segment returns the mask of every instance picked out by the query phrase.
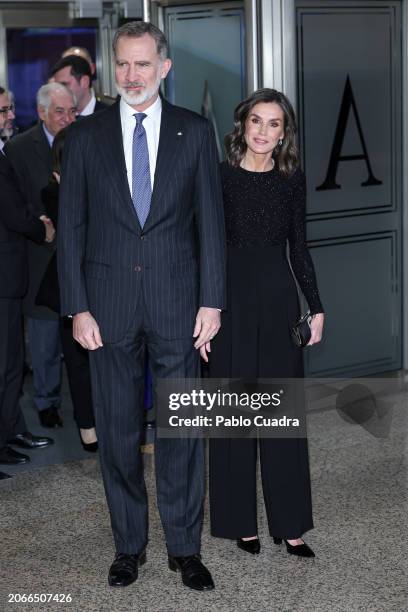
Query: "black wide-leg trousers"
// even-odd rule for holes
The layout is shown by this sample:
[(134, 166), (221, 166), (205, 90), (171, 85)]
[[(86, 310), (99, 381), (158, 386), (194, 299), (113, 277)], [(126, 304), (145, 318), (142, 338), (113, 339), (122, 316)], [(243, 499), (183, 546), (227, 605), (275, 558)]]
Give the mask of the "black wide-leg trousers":
[[(144, 305), (139, 305), (134, 324), (123, 339), (90, 352), (92, 391), (101, 465), (114, 538), (117, 551), (131, 554), (138, 553), (146, 546), (148, 538), (148, 510), (142, 458), (140, 449), (143, 430), (144, 351), (146, 345), (153, 378), (196, 378), (199, 373), (199, 355), (193, 346), (192, 337), (170, 340), (163, 339), (151, 328)], [(169, 554), (176, 556), (185, 556), (199, 553), (204, 493), (204, 448), (202, 439), (171, 439), (157, 438), (155, 442), (155, 461), (157, 501)]]
[[(214, 378), (256, 379), (303, 379), (302, 350), (294, 346), (290, 333), (290, 326), (299, 318), (299, 307), (296, 287), (287, 262), (285, 245), (273, 245), (268, 247), (238, 248), (230, 247), (228, 251), (228, 310), (223, 313), (221, 330), (213, 342), (210, 360), (210, 376)], [(307, 438), (211, 439), (210, 439), (210, 499), (211, 533), (215, 536), (229, 538), (251, 537), (257, 534), (256, 468), (259, 442), (260, 461), (263, 493), (270, 535), (294, 540), (313, 527), (311, 489)]]
[[(257, 514), (257, 483), (256, 472), (258, 445), (258, 439), (231, 439), (210, 439), (210, 502), (211, 532), (213, 536), (233, 539), (253, 536), (258, 533)], [(262, 486), (270, 536), (295, 539), (313, 527), (307, 440), (303, 438), (259, 438), (259, 446)]]

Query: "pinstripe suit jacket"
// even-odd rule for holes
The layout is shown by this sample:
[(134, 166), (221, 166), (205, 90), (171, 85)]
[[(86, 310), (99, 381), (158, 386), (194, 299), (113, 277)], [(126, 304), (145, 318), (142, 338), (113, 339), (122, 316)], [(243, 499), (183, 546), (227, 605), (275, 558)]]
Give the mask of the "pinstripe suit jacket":
[(142, 292), (153, 329), (165, 339), (191, 337), (198, 306), (225, 308), (225, 241), (222, 196), (216, 148), (210, 124), (202, 117), (190, 111), (171, 105), (163, 100), (159, 145), (150, 212), (142, 231), (134, 208), (128, 184), (123, 147), (119, 103), (70, 127), (64, 150), (60, 194), (58, 243), (58, 265), (61, 293), (62, 314), (90, 311), (98, 322), (104, 342), (116, 342), (122, 338), (131, 325)]

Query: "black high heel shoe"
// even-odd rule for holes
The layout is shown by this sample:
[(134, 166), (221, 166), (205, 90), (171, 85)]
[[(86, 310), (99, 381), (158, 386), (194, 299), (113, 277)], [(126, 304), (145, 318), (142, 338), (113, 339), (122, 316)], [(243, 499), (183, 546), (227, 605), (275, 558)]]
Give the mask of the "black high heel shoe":
[[(310, 558), (315, 557), (315, 553), (313, 551), (305, 542), (300, 545), (293, 545), (289, 544), (287, 540), (284, 540), (286, 545), (287, 551), (289, 553), (301, 557)], [(282, 538), (274, 537), (273, 536), (273, 540), (276, 545), (280, 545), (282, 542)]]
[(95, 453), (98, 451), (98, 442), (86, 443), (81, 440), (82, 446), (84, 450), (88, 452)]
[(79, 428), (78, 427), (78, 432), (81, 444), (84, 450), (91, 453), (96, 453), (98, 450), (98, 441), (93, 442), (89, 443), (85, 443), (82, 438), (81, 433)]
[(260, 542), (258, 538), (249, 540), (243, 540), (242, 538), (238, 538), (240, 539), (237, 539), (237, 546), (244, 551), (254, 555), (260, 553), (261, 545), (260, 547)]

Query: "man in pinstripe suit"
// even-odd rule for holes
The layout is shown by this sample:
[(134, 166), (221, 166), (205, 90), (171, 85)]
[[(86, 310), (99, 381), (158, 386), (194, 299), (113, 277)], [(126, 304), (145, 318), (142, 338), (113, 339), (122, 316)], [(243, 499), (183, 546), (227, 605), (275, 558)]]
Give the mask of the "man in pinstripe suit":
[[(73, 126), (66, 142), (62, 171), (58, 251), (62, 312), (74, 316), (74, 338), (90, 351), (96, 423), (103, 476), (117, 553), (109, 572), (110, 586), (126, 586), (138, 578), (138, 566), (144, 562), (147, 542), (147, 503), (140, 448), (142, 430), (143, 348), (147, 346), (154, 378), (196, 377), (199, 373), (199, 352), (206, 361), (210, 343), (220, 326), (220, 309), (224, 308), (225, 277), (224, 226), (217, 154), (213, 134), (207, 121), (194, 113), (167, 103), (158, 96), (160, 83), (170, 69), (166, 40), (160, 30), (148, 23), (136, 22), (121, 26), (114, 38), (116, 81), (121, 98), (114, 106)], [(181, 572), (183, 584), (200, 591), (214, 588), (213, 582), (199, 555), (204, 491), (203, 441), (199, 439), (181, 440), (157, 439), (155, 449), (158, 505), (165, 534), (170, 568)]]

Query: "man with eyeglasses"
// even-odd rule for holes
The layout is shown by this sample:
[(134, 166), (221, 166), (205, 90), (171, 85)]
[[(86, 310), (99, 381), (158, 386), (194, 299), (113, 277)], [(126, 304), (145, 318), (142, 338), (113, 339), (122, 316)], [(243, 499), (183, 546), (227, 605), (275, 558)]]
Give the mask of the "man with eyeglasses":
[(0, 86), (0, 150), (2, 150), (6, 141), (12, 136), (13, 132), (13, 122), (15, 118), (15, 112), (14, 105), (12, 97), (12, 93), (6, 90)]

